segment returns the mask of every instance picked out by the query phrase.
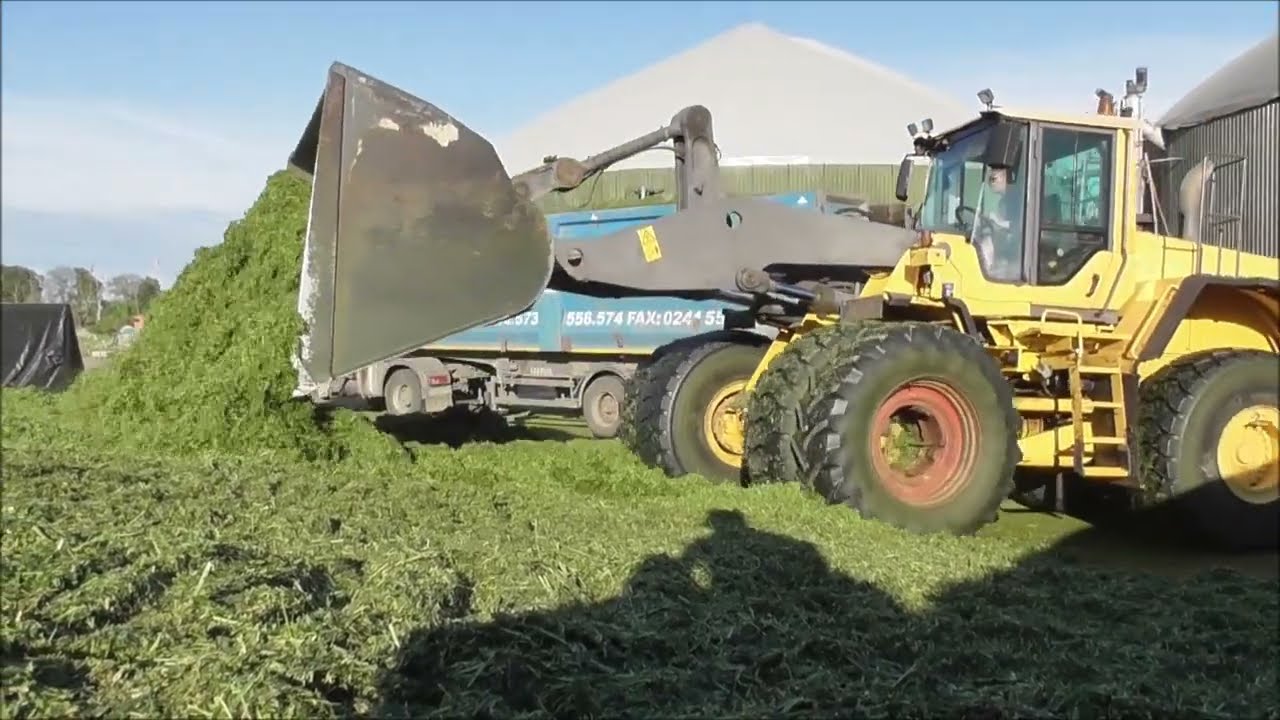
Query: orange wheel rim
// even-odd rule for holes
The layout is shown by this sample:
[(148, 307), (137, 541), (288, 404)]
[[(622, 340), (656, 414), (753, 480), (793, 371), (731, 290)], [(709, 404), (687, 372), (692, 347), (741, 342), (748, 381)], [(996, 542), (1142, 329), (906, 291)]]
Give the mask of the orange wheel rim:
[[(972, 406), (956, 392), (945, 384), (934, 381), (917, 381), (898, 387), (879, 407), (873, 419), (873, 430), (868, 440), (871, 463), (882, 486), (899, 501), (917, 507), (932, 507), (952, 499), (970, 481), (977, 459), (978, 421)], [(894, 436), (895, 428), (900, 429), (899, 435)]]

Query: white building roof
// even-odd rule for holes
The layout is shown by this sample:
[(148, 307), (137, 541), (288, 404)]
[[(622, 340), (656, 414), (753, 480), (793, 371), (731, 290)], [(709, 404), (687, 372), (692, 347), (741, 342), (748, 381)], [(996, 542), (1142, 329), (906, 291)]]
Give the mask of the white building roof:
[[(823, 164), (897, 163), (911, 147), (906, 125), (930, 116), (937, 128), (955, 125), (977, 112), (954, 98), (849, 53), (806, 39), (786, 35), (755, 22), (735, 28), (691, 49), (572, 100), (494, 142), (511, 175), (538, 166), (546, 155), (583, 158), (663, 126), (683, 107), (700, 103), (710, 109), (722, 164)], [(650, 151), (615, 165), (614, 169), (671, 167), (670, 152)]]

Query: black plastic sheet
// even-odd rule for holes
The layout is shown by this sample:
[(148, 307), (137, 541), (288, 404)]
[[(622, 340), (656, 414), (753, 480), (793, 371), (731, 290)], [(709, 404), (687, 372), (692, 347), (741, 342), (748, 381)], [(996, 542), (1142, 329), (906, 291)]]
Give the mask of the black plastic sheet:
[(0, 356), (4, 387), (31, 387), (54, 391), (65, 389), (84, 369), (83, 360), (76, 333), (74, 317), (68, 304), (25, 304), (3, 303), (0, 318), (0, 338), (2, 345)]

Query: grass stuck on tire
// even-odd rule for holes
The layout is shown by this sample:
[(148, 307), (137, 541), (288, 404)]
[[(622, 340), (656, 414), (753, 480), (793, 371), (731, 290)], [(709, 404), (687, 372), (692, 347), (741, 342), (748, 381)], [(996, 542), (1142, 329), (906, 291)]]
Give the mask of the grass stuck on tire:
[(807, 414), (811, 408), (831, 387), (850, 351), (868, 325), (864, 323), (842, 323), (813, 329), (793, 342), (770, 363), (751, 394), (746, 427), (746, 460), (750, 483), (757, 484), (808, 481), (810, 468), (802, 444), (808, 428)]

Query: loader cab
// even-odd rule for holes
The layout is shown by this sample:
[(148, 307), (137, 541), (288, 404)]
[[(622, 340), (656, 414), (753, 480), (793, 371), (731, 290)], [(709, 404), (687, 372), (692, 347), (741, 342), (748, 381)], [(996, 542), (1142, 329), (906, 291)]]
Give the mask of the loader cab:
[(1115, 175), (1114, 154), (1117, 132), (1112, 128), (1057, 123), (988, 111), (977, 120), (938, 137), (929, 153), (929, 174), (925, 197), (918, 214), (918, 230), (963, 237), (977, 252), (982, 273), (989, 282), (1016, 285), (1061, 286), (1072, 280), (1096, 254), (1112, 249), (1112, 186)]

